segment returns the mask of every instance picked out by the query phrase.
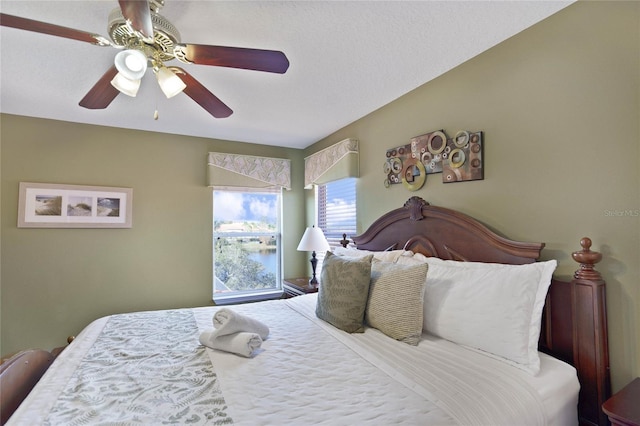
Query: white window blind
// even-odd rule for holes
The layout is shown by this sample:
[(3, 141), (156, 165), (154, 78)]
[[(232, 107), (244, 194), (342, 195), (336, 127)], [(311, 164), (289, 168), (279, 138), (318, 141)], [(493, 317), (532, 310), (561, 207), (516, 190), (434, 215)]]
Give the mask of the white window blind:
[[(339, 246), (344, 234), (350, 239), (356, 234), (356, 178), (345, 178), (322, 185), (317, 186), (316, 202), (317, 200), (317, 224), (323, 231), (329, 243), (332, 248)], [(324, 253), (318, 255), (318, 261), (317, 274), (320, 275)]]

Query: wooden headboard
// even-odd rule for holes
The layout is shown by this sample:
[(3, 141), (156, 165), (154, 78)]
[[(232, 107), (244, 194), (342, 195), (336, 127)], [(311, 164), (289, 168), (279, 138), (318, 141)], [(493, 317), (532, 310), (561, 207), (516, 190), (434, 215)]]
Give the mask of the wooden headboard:
[[(593, 266), (602, 258), (599, 253), (590, 251), (591, 241), (584, 237), (581, 241), (582, 250), (573, 253), (573, 257), (580, 265), (571, 282), (553, 279), (547, 296), (539, 345), (540, 350), (573, 365), (577, 370), (581, 387), (578, 411), (580, 425), (608, 425), (608, 420), (600, 407), (610, 395), (610, 384), (605, 297), (605, 282)], [(404, 249), (448, 260), (517, 264), (532, 263), (538, 259), (545, 243), (514, 242), (499, 235), (480, 222), (465, 214), (452, 210), (431, 205), (419, 197), (411, 197), (404, 205), (385, 214), (373, 222), (365, 232), (352, 238), (358, 249), (375, 250)]]

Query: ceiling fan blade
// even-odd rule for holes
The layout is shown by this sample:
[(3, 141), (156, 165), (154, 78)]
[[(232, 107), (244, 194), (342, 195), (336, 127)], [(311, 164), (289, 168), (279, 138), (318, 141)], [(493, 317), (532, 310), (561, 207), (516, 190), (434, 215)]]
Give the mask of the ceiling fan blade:
[(153, 43), (154, 39), (154, 33), (150, 9), (148, 0), (119, 0), (119, 4), (124, 18), (126, 19), (133, 30), (138, 32), (143, 38), (146, 43)]
[(278, 51), (244, 48), (216, 46), (193, 44), (178, 45), (186, 50), (186, 59), (196, 64), (209, 65), (227, 67), (269, 72), (282, 74), (286, 72), (289, 66), (289, 61), (283, 52)]
[(181, 68), (177, 67), (170, 67), (186, 85), (184, 92), (214, 117), (217, 118), (225, 118), (231, 115), (234, 112), (225, 104), (192, 76)]
[(104, 109), (111, 103), (120, 92), (110, 83), (118, 72), (115, 66), (112, 66), (89, 91), (79, 103), (80, 106), (90, 109)]
[(0, 25), (8, 27), (30, 31), (77, 40), (103, 46), (110, 46), (113, 44), (104, 37), (97, 34), (87, 32), (70, 28), (52, 24), (11, 15), (0, 13)]

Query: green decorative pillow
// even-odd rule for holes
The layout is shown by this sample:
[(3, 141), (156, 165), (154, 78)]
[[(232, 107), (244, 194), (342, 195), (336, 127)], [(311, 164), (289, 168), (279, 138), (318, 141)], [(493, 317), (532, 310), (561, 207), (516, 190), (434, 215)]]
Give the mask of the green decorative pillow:
[(317, 317), (348, 333), (363, 332), (364, 314), (367, 302), (371, 277), (371, 264), (373, 255), (355, 259), (338, 256), (328, 251), (323, 261), (316, 311)]
[(365, 318), (367, 324), (379, 330), (388, 336), (400, 341), (416, 346), (420, 340), (423, 326), (425, 284), (428, 268), (428, 264), (407, 265), (383, 262), (374, 262), (372, 265), (370, 291), (366, 309)]

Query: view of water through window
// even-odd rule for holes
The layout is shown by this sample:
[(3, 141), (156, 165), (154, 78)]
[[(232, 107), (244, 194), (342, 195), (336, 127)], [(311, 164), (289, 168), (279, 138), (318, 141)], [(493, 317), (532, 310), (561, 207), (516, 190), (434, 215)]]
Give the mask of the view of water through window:
[(214, 293), (235, 293), (249, 291), (271, 290), (280, 288), (279, 253), (280, 238), (279, 229), (280, 193), (214, 191), (214, 232), (213, 236), (214, 246)]
[(264, 251), (249, 253), (249, 258), (260, 263), (264, 266), (266, 271), (270, 273), (276, 274), (278, 262), (276, 250), (266, 250)]

